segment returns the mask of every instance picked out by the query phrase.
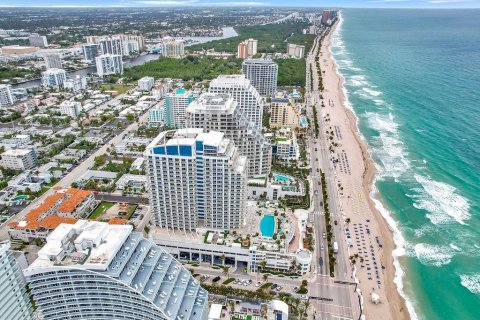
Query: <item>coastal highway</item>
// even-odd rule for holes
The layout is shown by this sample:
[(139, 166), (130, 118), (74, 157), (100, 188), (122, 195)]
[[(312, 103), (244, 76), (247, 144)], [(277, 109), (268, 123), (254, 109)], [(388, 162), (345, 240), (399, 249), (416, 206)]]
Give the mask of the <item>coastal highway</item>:
[[(332, 285), (325, 287), (316, 281), (309, 286), (309, 295), (314, 306), (321, 319), (330, 319), (333, 315), (352, 319), (357, 313), (352, 307), (359, 304), (351, 299), (355, 298), (353, 294), (355, 286), (351, 281), (349, 274), (348, 252), (343, 245), (344, 241), (341, 228), (342, 222), (338, 202), (338, 194), (336, 190), (335, 173), (330, 164), (330, 154), (325, 136), (325, 124), (322, 118), (321, 96), (318, 90), (319, 84), (315, 60), (315, 54), (319, 53), (320, 38), (328, 31), (324, 30), (316, 38), (312, 49), (307, 57), (306, 86), (306, 93), (307, 115), (310, 119), (311, 126), (308, 133), (308, 148), (310, 152), (311, 179), (313, 194), (313, 222), (316, 234), (314, 251), (317, 279), (320, 279), (319, 275), (329, 275), (327, 242), (322, 235), (326, 231), (325, 218), (323, 210), (320, 170), (324, 171), (327, 184), (327, 190), (329, 197), (329, 206), (331, 214), (331, 221), (338, 220), (338, 225), (332, 225), (333, 229), (334, 239), (339, 245), (339, 251), (336, 255), (335, 272), (335, 278), (332, 278)], [(315, 138), (313, 108), (316, 108), (319, 127), (319, 135)], [(311, 90), (310, 79), (310, 67), (313, 73), (313, 90)], [(338, 286), (339, 281), (348, 285)], [(336, 306), (332, 309), (331, 305)]]
[[(139, 125), (148, 119), (148, 110), (139, 119), (128, 126), (121, 132), (114, 137), (93, 153), (65, 176), (44, 194), (33, 201), (24, 209), (16, 215), (11, 217), (8, 222), (13, 221), (21, 221), (29, 211), (37, 206), (44, 201), (46, 197), (52, 194), (54, 187), (60, 187), (64, 188), (68, 187), (77, 179), (90, 168), (93, 166), (95, 157), (106, 153), (106, 149), (112, 145), (122, 140), (124, 134), (137, 129)], [(0, 229), (0, 240), (5, 240), (9, 238), (7, 224), (6, 222)]]

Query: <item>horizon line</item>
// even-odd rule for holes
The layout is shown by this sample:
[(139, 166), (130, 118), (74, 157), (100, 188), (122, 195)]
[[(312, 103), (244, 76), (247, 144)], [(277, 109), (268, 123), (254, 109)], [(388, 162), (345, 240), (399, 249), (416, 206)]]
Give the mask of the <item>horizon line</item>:
[(56, 5), (34, 6), (0, 5), (0, 9), (15, 8), (56, 8), (60, 9), (65, 8), (123, 8), (131, 9), (154, 8), (164, 9), (179, 8), (213, 8), (217, 7), (226, 8), (230, 7), (241, 8), (263, 7), (264, 8), (321, 8), (336, 9), (404, 9), (433, 10), (478, 9), (480, 9), (480, 6), (466, 7), (402, 7), (382, 6), (376, 7), (354, 6), (341, 7), (335, 6), (301, 6), (279, 5), (264, 4), (246, 5), (234, 5), (230, 4), (220, 5), (219, 4), (213, 5), (204, 4), (202, 5), (166, 5), (162, 6), (148, 5), (144, 6), (112, 5)]

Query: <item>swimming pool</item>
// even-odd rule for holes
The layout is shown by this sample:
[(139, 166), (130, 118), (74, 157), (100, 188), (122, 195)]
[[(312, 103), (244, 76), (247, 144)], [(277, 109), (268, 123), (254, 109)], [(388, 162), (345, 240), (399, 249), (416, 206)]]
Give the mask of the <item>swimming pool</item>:
[(291, 180), (292, 179), (288, 177), (283, 175), (277, 174), (275, 174), (273, 175), (276, 180), (286, 182), (290, 182)]
[(275, 217), (272, 215), (264, 215), (260, 222), (260, 231), (262, 236), (265, 237), (272, 237), (274, 233), (275, 229)]
[(299, 124), (300, 122), (300, 126), (305, 127), (309, 126), (308, 125), (308, 122), (306, 117), (304, 116), (303, 115), (300, 119)]
[(12, 199), (12, 201), (24, 200), (28, 199), (28, 196), (26, 195), (22, 195), (18, 196)]

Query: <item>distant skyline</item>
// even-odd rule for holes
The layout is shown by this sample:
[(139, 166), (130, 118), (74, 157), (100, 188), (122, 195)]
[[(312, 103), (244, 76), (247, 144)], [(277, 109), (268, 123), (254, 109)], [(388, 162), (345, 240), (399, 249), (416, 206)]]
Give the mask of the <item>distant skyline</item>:
[(382, 8), (480, 8), (480, 0), (322, 0), (299, 0), (294, 2), (285, 0), (78, 0), (74, 1), (70, 0), (3, 0), (0, 7), (187, 7), (218, 6), (282, 6), (286, 7), (290, 6), (301, 7), (347, 7)]

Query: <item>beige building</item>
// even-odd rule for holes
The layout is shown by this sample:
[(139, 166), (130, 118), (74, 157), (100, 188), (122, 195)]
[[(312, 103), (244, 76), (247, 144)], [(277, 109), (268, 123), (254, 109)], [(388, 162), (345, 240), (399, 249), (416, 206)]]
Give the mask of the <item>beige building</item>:
[(4, 46), (1, 48), (1, 52), (4, 54), (25, 54), (37, 52), (39, 49), (38, 47), (24, 46), (14, 45), (10, 45), (12, 46)]
[(237, 57), (241, 59), (245, 59), (256, 54), (257, 54), (257, 52), (258, 40), (252, 39), (254, 38), (249, 38), (240, 43), (237, 48)]
[(287, 53), (290, 57), (297, 58), (299, 59), (304, 57), (305, 53), (305, 46), (301, 45), (292, 44), (288, 44), (287, 49)]
[(282, 91), (278, 91), (272, 98), (270, 110), (271, 114), (270, 117), (270, 127), (287, 127), (294, 128), (298, 127), (300, 118), (300, 114), (297, 106), (294, 99), (290, 98), (286, 92)]
[(176, 58), (180, 58), (184, 56), (184, 41), (171, 38), (165, 38), (163, 43), (162, 46), (162, 56), (165, 57)]

